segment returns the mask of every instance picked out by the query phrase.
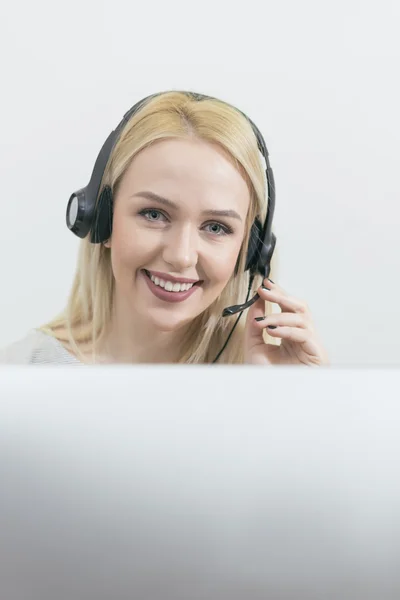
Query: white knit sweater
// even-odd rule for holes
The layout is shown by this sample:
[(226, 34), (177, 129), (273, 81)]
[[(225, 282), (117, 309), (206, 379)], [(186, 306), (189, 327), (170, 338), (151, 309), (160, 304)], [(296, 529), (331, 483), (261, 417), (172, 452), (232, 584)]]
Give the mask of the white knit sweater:
[(14, 364), (16, 365), (33, 364), (84, 365), (78, 359), (68, 352), (58, 340), (40, 331), (33, 329), (24, 337), (5, 348), (0, 351), (0, 364)]

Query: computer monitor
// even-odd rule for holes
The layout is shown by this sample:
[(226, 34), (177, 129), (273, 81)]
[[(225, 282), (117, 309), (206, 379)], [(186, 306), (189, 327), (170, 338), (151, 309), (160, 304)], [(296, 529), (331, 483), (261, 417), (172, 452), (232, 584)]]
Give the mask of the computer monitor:
[(278, 368), (219, 366), (140, 366), (128, 367), (1, 367), (0, 375), (0, 598), (6, 600), (326, 600), (383, 600), (400, 598), (400, 402), (400, 373), (397, 369)]

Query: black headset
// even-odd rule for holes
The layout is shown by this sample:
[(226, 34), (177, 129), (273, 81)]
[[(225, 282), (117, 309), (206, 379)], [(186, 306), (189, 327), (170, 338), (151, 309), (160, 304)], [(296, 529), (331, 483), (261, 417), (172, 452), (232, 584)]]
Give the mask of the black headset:
[[(163, 95), (166, 91), (148, 96), (137, 103), (125, 114), (115, 130), (111, 132), (102, 147), (97, 157), (91, 177), (87, 186), (73, 193), (68, 202), (66, 214), (66, 222), (69, 229), (80, 238), (84, 238), (90, 233), (90, 242), (96, 244), (103, 243), (111, 237), (112, 228), (113, 206), (112, 189), (108, 186), (104, 186), (96, 203), (105, 169), (112, 151), (122, 131), (132, 116), (141, 109), (143, 105), (156, 96)], [(247, 251), (245, 270), (250, 272), (250, 279), (247, 297), (245, 303), (225, 308), (222, 316), (230, 316), (239, 312), (240, 314), (223, 347), (213, 362), (217, 360), (227, 344), (244, 310), (253, 304), (259, 297), (257, 293), (249, 302), (248, 297), (255, 274), (260, 273), (264, 279), (270, 275), (271, 263), (276, 243), (276, 237), (272, 231), (272, 225), (275, 206), (275, 183), (272, 169), (269, 162), (269, 156), (265, 141), (256, 125), (241, 111), (235, 107), (249, 122), (257, 139), (258, 147), (266, 162), (266, 175), (268, 190), (268, 199), (267, 214), (263, 225), (257, 216), (252, 226)], [(215, 98), (194, 92), (184, 91), (187, 96), (198, 101)]]

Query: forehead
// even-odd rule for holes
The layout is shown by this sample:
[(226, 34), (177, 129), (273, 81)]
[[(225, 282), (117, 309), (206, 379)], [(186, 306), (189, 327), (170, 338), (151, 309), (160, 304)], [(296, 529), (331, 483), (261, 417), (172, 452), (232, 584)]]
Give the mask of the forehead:
[(248, 184), (227, 153), (218, 145), (202, 140), (191, 138), (185, 139), (171, 139), (158, 141), (143, 150), (133, 159), (124, 176), (121, 186), (127, 193), (134, 193), (139, 190), (148, 189), (161, 195), (174, 195), (171, 199), (184, 201), (185, 198), (196, 199), (201, 202), (218, 203), (229, 201), (235, 204), (235, 209), (247, 210), (250, 199)]

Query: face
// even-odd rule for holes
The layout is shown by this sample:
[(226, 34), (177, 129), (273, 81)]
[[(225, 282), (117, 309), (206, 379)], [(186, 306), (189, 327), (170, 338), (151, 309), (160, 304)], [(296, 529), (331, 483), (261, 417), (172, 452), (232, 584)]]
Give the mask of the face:
[(211, 305), (223, 290), (233, 273), (245, 232), (245, 221), (251, 197), (246, 182), (221, 148), (213, 144), (197, 139), (161, 140), (142, 151), (134, 158), (122, 179), (114, 201), (113, 232), (107, 246), (111, 248), (111, 257), (115, 284), (116, 304), (125, 314), (128, 323), (137, 320), (161, 331), (174, 331), (187, 324)]

